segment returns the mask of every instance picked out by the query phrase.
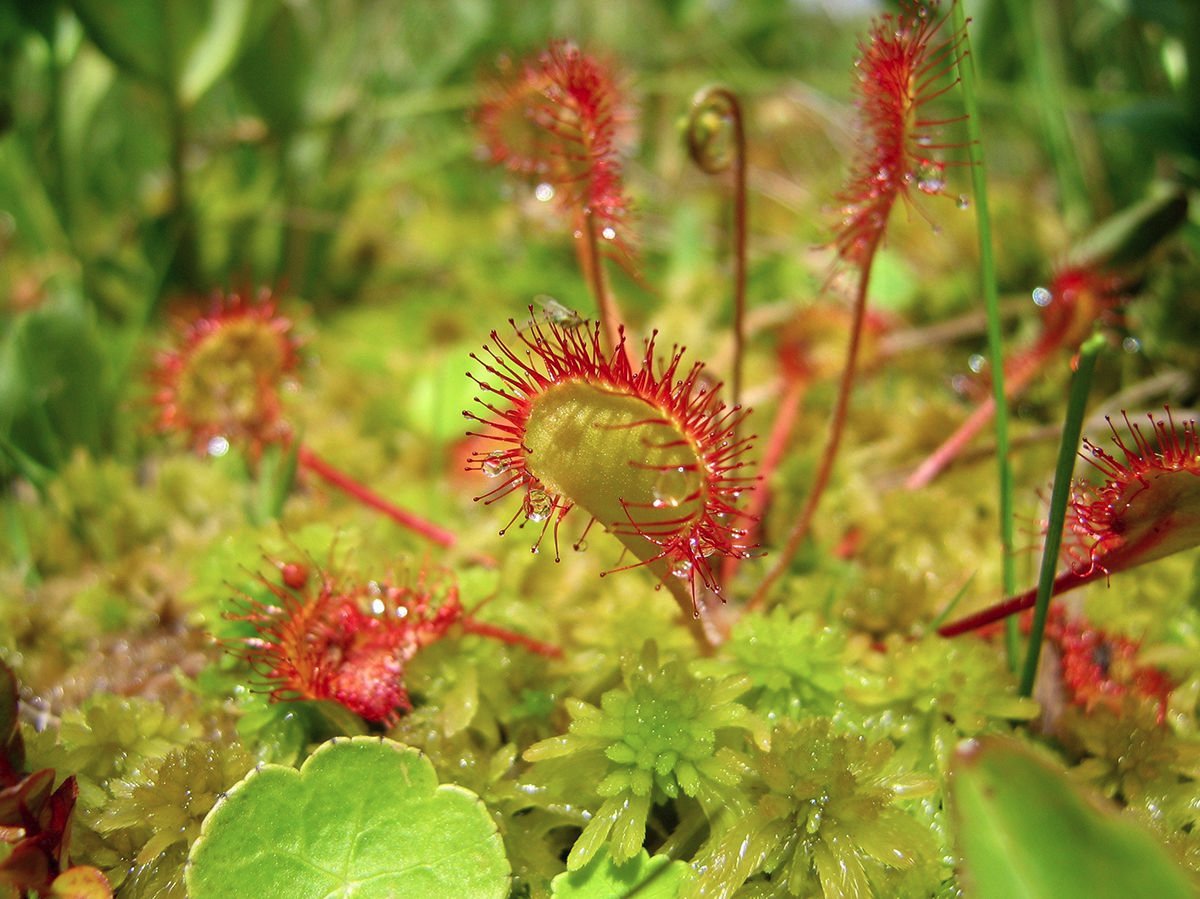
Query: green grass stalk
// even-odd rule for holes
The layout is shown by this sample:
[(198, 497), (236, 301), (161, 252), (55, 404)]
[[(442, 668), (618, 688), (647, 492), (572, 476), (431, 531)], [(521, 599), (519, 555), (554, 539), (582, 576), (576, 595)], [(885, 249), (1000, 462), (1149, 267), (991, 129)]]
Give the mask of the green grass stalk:
[(1097, 332), (1081, 346), (1077, 367), (1072, 378), (1063, 430), (1056, 467), (1049, 508), (1045, 542), (1039, 575), (1037, 594), (1029, 640), (1020, 681), (1020, 695), (1031, 697), (1039, 663), (1042, 640), (1057, 571), (1067, 507), (1087, 402), (1099, 351), (1106, 345), (1103, 336)]
[[(966, 118), (979, 248), (982, 286), (987, 316), (987, 335), (995, 410), (994, 418), (997, 452), (1002, 584), (1003, 596), (1010, 596), (1016, 591), (1014, 503), (1013, 475), (1009, 458), (1008, 405), (1004, 379), (1004, 352), (999, 297), (986, 178), (986, 169), (979, 113), (974, 62), (962, 3), (953, 3), (954, 30), (964, 35), (964, 52), (959, 56), (958, 69)], [(1019, 640), (1015, 621), (1007, 624), (1006, 639), (1010, 664), (1015, 666)]]

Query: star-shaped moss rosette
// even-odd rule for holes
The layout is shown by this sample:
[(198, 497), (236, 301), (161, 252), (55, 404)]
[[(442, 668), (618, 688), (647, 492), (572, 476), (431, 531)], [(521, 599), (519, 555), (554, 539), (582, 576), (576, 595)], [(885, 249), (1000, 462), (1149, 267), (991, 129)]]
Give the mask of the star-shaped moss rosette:
[[(517, 332), (518, 348), (509, 347), (494, 330), (486, 359), (473, 356), (497, 382), (474, 379), (489, 396), (478, 400), (491, 417), (464, 411), (464, 415), (489, 427), (481, 436), (498, 442), (500, 449), (472, 454), (467, 467), (500, 482), (479, 498), (490, 503), (516, 492), (522, 501), (503, 533), (516, 521), (542, 524), (538, 544), (552, 528), (556, 559), (559, 554), (559, 528), (565, 516), (576, 506), (613, 534), (638, 561), (625, 568), (646, 566), (656, 574), (676, 598), (689, 621), (706, 611), (701, 589), (722, 595), (711, 560), (719, 556), (746, 557), (750, 551), (735, 503), (755, 479), (741, 475), (750, 438), (736, 439), (734, 429), (746, 412), (725, 406), (702, 378), (701, 363), (682, 373), (682, 349), (677, 348), (665, 364), (658, 363), (654, 337), (647, 341), (640, 365), (632, 366), (625, 352), (625, 334), (610, 355), (601, 350), (599, 326), (567, 329), (548, 323)], [(695, 629), (702, 642), (722, 639), (711, 630)]]
[[(753, 803), (729, 828), (714, 836), (692, 864), (698, 875), (684, 891), (683, 896), (733, 895), (750, 878), (761, 873), (769, 874), (773, 895), (851, 897), (897, 895), (894, 879), (925, 865), (935, 870), (940, 852), (928, 828), (896, 803), (933, 794), (935, 782), (922, 774), (898, 772), (892, 762), (893, 744), (838, 733), (827, 718), (815, 718), (800, 722), (783, 720), (772, 736), (770, 750), (755, 750), (750, 766), (758, 778)], [(932, 872), (924, 895), (938, 884)]]
[(411, 583), (396, 584), (378, 580), (354, 581), (331, 571), (310, 572), (305, 565), (278, 562), (282, 583), (262, 576), (258, 579), (270, 598), (264, 600), (243, 594), (238, 608), (226, 617), (251, 625), (254, 633), (224, 641), (230, 652), (246, 660), (257, 675), (256, 687), (268, 693), (273, 701), (331, 700), (369, 721), (395, 725), (400, 713), (413, 709), (403, 680), (406, 666), (420, 650), (446, 637), (454, 630), (494, 638), (553, 658), (561, 655), (560, 649), (476, 619), (463, 608), (457, 586), (448, 574), (440, 579), (421, 573)]
[(301, 897), (355, 896), (361, 899), (391, 899), (397, 897), (472, 897), (476, 899), (502, 899), (509, 894), (511, 873), (495, 823), (479, 797), (459, 785), (439, 784), (432, 764), (418, 750), (389, 740), (364, 737), (331, 741), (318, 747), (298, 770), (280, 765), (262, 765), (228, 791), (207, 817), (187, 861), (187, 895), (193, 899), (297, 899)]
[[(1200, 545), (1200, 444), (1194, 419), (1177, 425), (1168, 407), (1165, 420), (1148, 415), (1153, 441), (1144, 434), (1140, 425), (1122, 414), (1130, 438), (1125, 439), (1110, 418), (1109, 425), (1123, 460), (1085, 439), (1082, 455), (1105, 479), (1101, 485), (1077, 482), (1070, 498), (1063, 549), (1068, 566), (1054, 581), (1052, 595), (1057, 596), (1083, 585)], [(938, 629), (943, 636), (953, 636), (983, 627), (1034, 606), (1037, 594), (1036, 588)]]
[(763, 747), (768, 743), (764, 726), (744, 707), (734, 700), (752, 686), (746, 677), (731, 677), (720, 681), (690, 676), (677, 661), (659, 665), (656, 644), (647, 641), (640, 654), (628, 654), (621, 660), (624, 685), (604, 693), (599, 708), (577, 699), (566, 700), (572, 720), (568, 733), (536, 744), (524, 752), (525, 760), (534, 763), (533, 778), (552, 781), (564, 772), (588, 771), (597, 778), (596, 794), (603, 800), (573, 847), (567, 861), (568, 870), (575, 871), (587, 864), (604, 844), (617, 864), (633, 859), (643, 847), (651, 807), (684, 796), (696, 799), (710, 816), (738, 804), (736, 789), (746, 771), (739, 730)]
[(1016, 681), (990, 646), (974, 642), (949, 642), (932, 637), (921, 640), (891, 638), (883, 645), (883, 652), (865, 656), (862, 661), (863, 674), (848, 691), (852, 710), (845, 713), (846, 723), (855, 730), (877, 737), (886, 736), (894, 741), (903, 764), (914, 770), (935, 770), (944, 774), (959, 741), (985, 733), (1009, 733), (1012, 721), (1028, 721), (1038, 717), (1040, 704), (1018, 695)]
[(718, 678), (745, 673), (754, 687), (742, 701), (770, 720), (782, 715), (799, 718), (816, 714), (832, 715), (845, 695), (850, 653), (845, 629), (835, 624), (825, 624), (816, 613), (804, 613), (793, 617), (781, 606), (766, 613), (752, 612), (742, 616), (734, 625), (731, 637), (723, 646), (720, 656), (696, 661), (691, 668), (695, 673)]

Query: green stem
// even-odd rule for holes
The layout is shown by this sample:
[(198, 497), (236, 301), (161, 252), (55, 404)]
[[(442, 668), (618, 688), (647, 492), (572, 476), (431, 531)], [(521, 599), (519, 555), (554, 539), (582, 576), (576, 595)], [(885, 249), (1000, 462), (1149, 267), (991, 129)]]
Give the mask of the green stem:
[[(964, 50), (957, 61), (965, 111), (980, 257), (982, 286), (987, 316), (987, 331), (989, 354), (991, 362), (997, 456), (1002, 577), (1002, 592), (1005, 597), (1016, 591), (1014, 503), (1013, 476), (1009, 457), (1008, 408), (1004, 374), (1004, 354), (998, 286), (991, 228), (986, 172), (976, 86), (976, 76), (963, 4), (957, 1), (952, 8), (955, 32), (963, 34)], [(1018, 635), (1015, 622), (1010, 622), (1006, 636), (1010, 663), (1015, 665)]]
[(1047, 614), (1054, 586), (1075, 461), (1077, 455), (1086, 405), (1099, 352), (1106, 345), (1103, 336), (1097, 332), (1081, 346), (1077, 368), (1072, 379), (1050, 502), (1045, 545), (1042, 557), (1034, 613), (1020, 685), (1020, 695), (1031, 697), (1036, 676)]
[(1076, 223), (1088, 221), (1093, 217), (1086, 183), (1064, 98), (1068, 92), (1059, 56), (1062, 45), (1060, 30), (1053, 18), (1057, 13), (1058, 5), (1044, 3), (1039, 0), (1008, 0), (1008, 10), (1017, 44), (1028, 51), (1018, 54), (1026, 65), (1034, 90), (1026, 95), (1040, 117), (1042, 130), (1056, 175), (1067, 219)]

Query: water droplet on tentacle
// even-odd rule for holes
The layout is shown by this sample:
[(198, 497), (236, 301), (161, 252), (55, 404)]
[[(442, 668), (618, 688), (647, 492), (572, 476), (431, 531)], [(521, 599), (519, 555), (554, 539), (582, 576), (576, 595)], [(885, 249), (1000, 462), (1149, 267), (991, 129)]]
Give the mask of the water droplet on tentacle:
[(546, 520), (552, 512), (554, 505), (554, 501), (546, 491), (538, 488), (533, 488), (528, 491), (524, 501), (525, 516), (529, 521), (538, 522)]
[(652, 488), (654, 499), (653, 504), (654, 508), (677, 507), (687, 498), (691, 491), (691, 480), (687, 469), (681, 466), (662, 469), (658, 474)]
[(490, 453), (484, 460), (481, 465), (481, 470), (484, 475), (490, 478), (499, 477), (511, 468), (511, 460), (506, 452), (502, 450), (497, 450)]

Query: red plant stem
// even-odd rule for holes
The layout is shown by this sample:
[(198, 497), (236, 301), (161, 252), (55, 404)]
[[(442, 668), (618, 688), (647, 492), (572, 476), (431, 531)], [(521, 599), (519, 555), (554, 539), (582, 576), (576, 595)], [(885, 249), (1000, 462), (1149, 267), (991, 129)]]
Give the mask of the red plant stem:
[[(687, 132), (689, 154), (696, 165), (708, 174), (718, 174), (732, 167), (733, 173), (734, 286), (733, 365), (731, 377), (732, 402), (735, 406), (740, 404), (743, 382), (743, 371), (747, 269), (747, 184), (746, 143), (742, 110), (736, 94), (725, 87), (711, 87), (704, 90), (695, 98)], [(698, 128), (700, 113), (715, 103), (724, 107), (722, 114), (731, 124), (733, 135), (733, 151), (729, 159), (714, 159), (709, 151), (709, 144)]]
[[(808, 383), (802, 377), (793, 377), (786, 384), (759, 467), (759, 483), (751, 493), (751, 497), (746, 509), (746, 514), (751, 522), (747, 542), (752, 545), (758, 542), (757, 535), (761, 528), (761, 519), (770, 500), (769, 483), (774, 471), (778, 468), (788, 447), (788, 439), (795, 422)], [(731, 556), (726, 559), (723, 567), (722, 578), (724, 583), (730, 583), (742, 561), (740, 557)]]
[[(938, 628), (938, 635), (945, 637), (954, 637), (970, 631), (978, 629), (1034, 607), (1037, 597), (1037, 588), (1035, 587), (1025, 592), (959, 620)], [(1084, 574), (1070, 569), (1057, 576), (1052, 587), (1051, 595), (1056, 596), (1108, 575), (1104, 569), (1097, 566)]]
[(401, 526), (445, 547), (453, 547), (457, 542), (457, 536), (449, 531), (393, 504), (322, 459), (306, 446), (300, 444), (297, 454), (298, 462), (310, 471), (365, 505), (383, 513)]
[(506, 629), (495, 625), (477, 621), (471, 618), (464, 618), (460, 623), (465, 632), (499, 640), (508, 644), (521, 646), (535, 653), (551, 658), (560, 658), (564, 655), (561, 648)]
[(581, 236), (577, 241), (581, 259), (581, 265), (598, 310), (607, 350), (612, 351), (615, 347), (623, 346), (621, 339), (621, 317), (609, 290), (604, 272), (596, 228), (595, 216), (586, 208), (581, 208), (579, 215)]
[[(959, 427), (952, 435), (948, 438), (911, 473), (904, 485), (908, 489), (918, 489), (927, 485), (938, 476), (982, 429), (995, 413), (996, 397), (990, 394)], [(1049, 356), (1052, 346), (1037, 351), (1004, 378), (1004, 397), (1009, 401), (1027, 386)]]
[(748, 610), (762, 605), (776, 582), (783, 576), (810, 530), (821, 499), (831, 477), (837, 454), (845, 428), (856, 370), (865, 316), (868, 285), (875, 255), (882, 237), (880, 232), (874, 236), (873, 241), (864, 251), (853, 309), (850, 338), (828, 438), (822, 456), (821, 464), (803, 509), (789, 534), (787, 542), (747, 605)]

